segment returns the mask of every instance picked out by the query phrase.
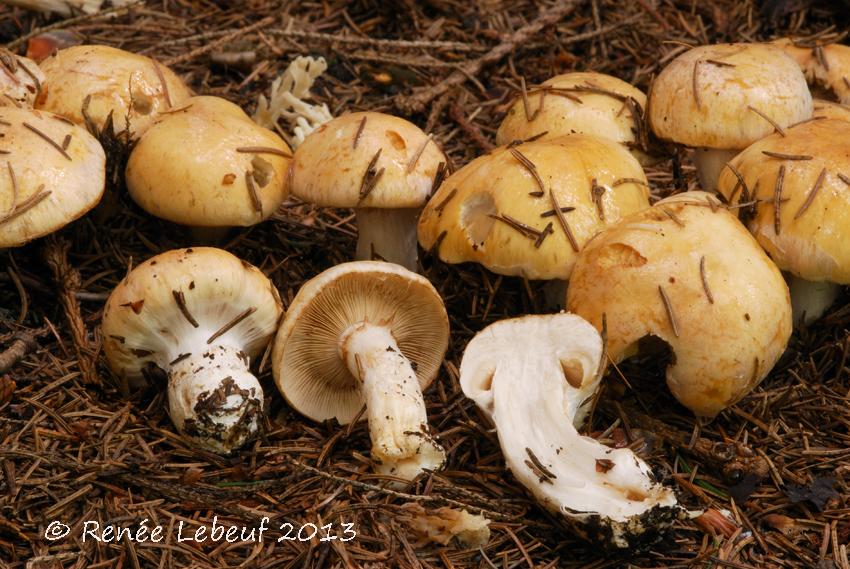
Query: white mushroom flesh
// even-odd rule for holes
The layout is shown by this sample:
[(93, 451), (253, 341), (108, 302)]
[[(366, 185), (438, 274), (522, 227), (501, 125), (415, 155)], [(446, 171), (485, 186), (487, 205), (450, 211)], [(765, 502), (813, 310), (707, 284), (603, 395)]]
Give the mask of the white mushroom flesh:
[(376, 208), (357, 208), (355, 211), (357, 216), (358, 236), (356, 260), (382, 260), (398, 264), (412, 271), (417, 271), (417, 220), (421, 208), (380, 209)]
[(460, 372), (462, 389), (492, 418), (508, 466), (516, 477), (547, 509), (561, 513), (577, 524), (579, 531), (621, 547), (629, 547), (647, 538), (677, 515), (676, 497), (671, 490), (655, 482), (648, 466), (629, 449), (612, 449), (578, 433), (577, 429), (599, 384), (598, 368), (603, 353), (602, 340), (594, 328), (578, 316), (563, 313), (558, 315), (531, 316), (499, 322), (480, 332), (469, 344), (464, 355)]
[(841, 285), (825, 281), (821, 282), (814, 282), (792, 275), (789, 280), (789, 289), (791, 298), (793, 321), (795, 323), (801, 322), (809, 324), (817, 320), (835, 303), (841, 292)]
[(739, 154), (740, 150), (733, 150), (706, 148), (695, 148), (693, 159), (696, 167), (701, 189), (708, 192), (717, 192), (717, 184), (721, 171), (725, 168), (727, 163)]

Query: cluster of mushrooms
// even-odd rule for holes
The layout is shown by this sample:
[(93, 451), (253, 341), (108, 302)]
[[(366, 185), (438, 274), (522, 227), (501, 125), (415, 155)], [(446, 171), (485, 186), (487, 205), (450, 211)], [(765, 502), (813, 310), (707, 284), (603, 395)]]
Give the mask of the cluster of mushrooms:
[[(368, 419), (375, 470), (402, 483), (445, 464), (446, 452), (429, 428), (423, 391), (437, 376), (449, 342), (449, 318), (435, 286), (417, 272), (419, 246), (446, 263), (476, 262), (495, 273), (543, 281), (553, 313), (502, 320), (480, 331), (467, 345), (459, 374), (462, 390), (494, 424), (508, 467), (546, 509), (562, 514), (580, 533), (626, 549), (648, 539), (684, 513), (671, 489), (656, 480), (647, 464), (627, 448), (613, 449), (579, 433), (609, 363), (635, 356), (648, 336), (666, 343), (674, 356), (665, 373), (672, 394), (698, 417), (709, 419), (747, 395), (770, 371), (786, 347), (794, 324), (815, 321), (850, 281), (850, 112), (850, 46), (805, 47), (783, 39), (773, 43), (712, 45), (689, 49), (674, 59), (653, 82), (648, 96), (620, 79), (596, 73), (569, 73), (521, 90), (497, 132), (499, 147), (454, 171), (435, 140), (407, 120), (371, 111), (332, 117), (326, 107), (304, 102), (324, 61), (298, 57), (253, 118), (222, 98), (194, 95), (175, 73), (152, 59), (103, 46), (76, 46), (56, 52), (38, 64), (7, 52), (1, 55), (0, 151), (6, 172), (0, 183), (0, 247), (15, 247), (57, 230), (97, 205), (104, 191), (105, 153), (89, 131), (126, 129), (135, 143), (124, 174), (130, 197), (148, 213), (190, 228), (195, 238), (214, 243), (232, 228), (253, 225), (269, 218), (290, 194), (318, 206), (354, 208), (359, 232), (355, 261), (335, 266), (305, 283), (285, 311), (276, 288), (260, 270), (220, 249), (206, 246), (164, 252), (133, 268), (111, 294), (104, 309), (102, 331), (108, 365), (128, 388), (167, 383), (169, 414), (177, 430), (200, 447), (227, 454), (255, 436), (263, 414), (263, 389), (251, 370), (252, 360), (269, 349), (275, 383), (290, 406), (313, 421)], [(653, 203), (644, 169), (675, 145), (692, 148), (702, 191), (686, 191)], [(278, 118), (291, 119), (295, 134), (284, 141)], [(833, 100), (813, 100), (812, 90)]]

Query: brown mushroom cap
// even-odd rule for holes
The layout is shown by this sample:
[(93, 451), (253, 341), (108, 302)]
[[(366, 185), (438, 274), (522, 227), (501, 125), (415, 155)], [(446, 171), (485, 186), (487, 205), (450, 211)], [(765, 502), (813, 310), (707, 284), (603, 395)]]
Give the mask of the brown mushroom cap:
[[(850, 284), (850, 153), (846, 144), (850, 137), (850, 122), (833, 119), (822, 119), (804, 123), (787, 130), (786, 136), (771, 135), (753, 144), (731, 161), (731, 166), (744, 178), (748, 196), (743, 198), (738, 180), (731, 168), (726, 168), (719, 177), (718, 190), (735, 204), (741, 201), (760, 200), (748, 225), (758, 241), (780, 268), (808, 280)], [(780, 167), (785, 167), (781, 187), (777, 192)], [(777, 223), (777, 197), (779, 202)]]
[(46, 78), (47, 88), (38, 102), (38, 108), (48, 110), (64, 116), (81, 125), (86, 124), (82, 109), (89, 97), (87, 113), (98, 128), (103, 128), (111, 112), (116, 133), (124, 129), (127, 119), (133, 137), (142, 134), (161, 112), (182, 106), (191, 95), (189, 89), (172, 70), (150, 58), (103, 45), (82, 45), (67, 48), (42, 61), (40, 66)]
[(126, 168), (127, 187), (132, 199), (152, 215), (174, 222), (195, 227), (224, 227), (253, 225), (271, 216), (287, 196), (286, 174), (291, 155), (290, 149), (279, 136), (255, 123), (236, 105), (220, 98), (203, 96), (190, 98), (182, 109), (161, 117), (142, 137), (132, 152)]
[[(343, 115), (322, 125), (309, 135), (297, 149), (291, 166), (291, 190), (294, 195), (306, 201), (320, 206), (370, 208), (417, 208), (424, 205), (431, 193), (434, 178), (440, 163), (447, 164), (447, 159), (436, 143), (415, 125), (401, 118), (377, 112), (362, 112)], [(375, 178), (374, 186), (364, 188), (364, 179), (370, 166)]]
[[(575, 208), (563, 212), (563, 219), (579, 249), (598, 231), (623, 216), (648, 207), (648, 185), (641, 165), (625, 148), (609, 139), (578, 134), (547, 141), (537, 141), (513, 147), (501, 147), (474, 160), (453, 174), (444, 182), (423, 211), (419, 223), (419, 241), (424, 249), (430, 250), (439, 242), (437, 252), (441, 260), (449, 263), (476, 262), (499, 274), (524, 276), (530, 279), (568, 279), (577, 254), (559, 218), (555, 214), (555, 202), (562, 208)], [(545, 189), (541, 189), (528, 165), (522, 163), (529, 160)], [(594, 179), (596, 184), (598, 198), (594, 200)]]
[(292, 407), (313, 420), (322, 421), (335, 417), (342, 425), (350, 422), (358, 415), (364, 404), (358, 381), (351, 374), (340, 352), (340, 338), (350, 326), (363, 322), (388, 326), (403, 355), (410, 361), (423, 390), (436, 377), (448, 344), (449, 334), (448, 318), (441, 297), (427, 279), (391, 263), (361, 261), (340, 264), (320, 274), (304, 284), (288, 308), (287, 315), (276, 337), (272, 356), (273, 372), (278, 388)]
[(105, 154), (97, 140), (85, 130), (52, 113), (8, 106), (0, 109), (0, 147), (3, 151), (0, 163), (0, 248), (20, 246), (34, 239), (48, 234), (81, 217), (99, 203), (105, 188)]
[[(526, 114), (524, 100), (519, 96), (508, 111), (496, 134), (496, 144), (505, 145), (517, 140), (526, 140), (542, 134), (537, 140), (547, 140), (570, 134), (583, 133), (605, 137), (628, 146), (636, 146), (636, 135), (643, 127), (642, 109), (646, 106), (646, 97), (643, 92), (628, 83), (610, 75), (591, 72), (573, 72), (552, 77), (536, 88), (529, 89), (527, 99), (529, 116)], [(647, 157), (640, 153), (635, 156), (640, 160)], [(633, 103), (629, 107), (629, 98)]]
[(773, 132), (775, 123), (782, 128), (812, 117), (812, 101), (804, 76), (796, 62), (778, 47), (768, 44), (718, 44), (697, 47), (684, 52), (665, 67), (653, 83), (649, 98), (647, 116), (653, 131), (659, 138), (693, 147), (705, 147), (717, 149), (740, 149)]
[(602, 329), (603, 317), (607, 318), (608, 350), (615, 363), (632, 354), (639, 340), (650, 335), (667, 342), (675, 360), (667, 369), (667, 383), (675, 397), (699, 416), (711, 417), (742, 398), (767, 375), (784, 350), (791, 333), (791, 307), (788, 288), (780, 272), (741, 223), (713, 197), (703, 192), (687, 192), (662, 200), (652, 207), (627, 217), (590, 240), (580, 255), (573, 271), (567, 296), (568, 309)]

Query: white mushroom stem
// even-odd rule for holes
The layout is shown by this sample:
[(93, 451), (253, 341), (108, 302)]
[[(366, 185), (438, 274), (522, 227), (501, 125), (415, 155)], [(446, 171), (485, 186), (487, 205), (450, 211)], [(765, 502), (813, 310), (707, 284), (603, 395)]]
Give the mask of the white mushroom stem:
[(372, 456), (378, 472), (408, 480), (415, 478), (424, 469), (437, 470), (445, 462), (445, 452), (429, 433), (425, 403), (418, 379), (408, 359), (403, 355), (391, 333), (386, 327), (361, 322), (352, 326), (341, 336), (340, 345), (343, 358), (352, 374), (360, 379), (372, 443)]
[(169, 413), (178, 431), (195, 440), (203, 447), (218, 453), (227, 453), (239, 447), (256, 434), (261, 416), (263, 401), (263, 391), (256, 377), (249, 372), (249, 357), (239, 349), (223, 346), (215, 346), (187, 355), (173, 364), (168, 374), (168, 393)]
[(717, 192), (717, 182), (721, 172), (728, 162), (732, 160), (736, 155), (740, 153), (740, 150), (715, 149), (711, 148), (696, 148), (694, 151), (694, 161), (702, 190), (709, 192)]
[(398, 264), (412, 271), (417, 272), (417, 220), (422, 208), (381, 209), (377, 208), (357, 208), (355, 212), (357, 217), (358, 235), (356, 260), (382, 260)]
[(819, 319), (837, 299), (841, 292), (841, 285), (828, 282), (813, 282), (794, 276), (789, 277), (789, 289), (791, 297), (793, 321), (796, 324), (802, 320), (805, 324), (809, 324)]

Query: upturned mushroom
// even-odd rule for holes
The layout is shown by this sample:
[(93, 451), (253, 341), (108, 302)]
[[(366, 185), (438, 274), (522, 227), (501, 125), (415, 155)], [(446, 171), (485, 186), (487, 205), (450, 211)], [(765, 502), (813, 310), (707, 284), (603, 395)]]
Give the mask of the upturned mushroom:
[(563, 288), (571, 273), (578, 252), (595, 233), (624, 216), (649, 206), (648, 184), (641, 165), (625, 148), (609, 139), (577, 134), (550, 140), (501, 147), (472, 161), (446, 179), (424, 209), (418, 227), (420, 244), (447, 263), (477, 262), (495, 273), (553, 282), (546, 290), (560, 303), (564, 298)]
[(667, 384), (675, 397), (699, 417), (712, 418), (741, 399), (765, 378), (783, 352), (791, 334), (791, 309), (788, 289), (779, 270), (736, 217), (707, 192), (685, 192), (660, 201), (651, 208), (625, 218), (595, 237), (584, 249), (576, 262), (567, 296), (567, 309), (585, 318), (601, 330), (607, 316), (608, 350), (614, 363), (635, 354), (640, 340), (650, 336), (664, 341), (672, 351), (673, 360), (666, 370)]
[(790, 273), (790, 285), (795, 324), (802, 318), (808, 323), (818, 319), (837, 298), (843, 285), (850, 283), (850, 159), (845, 144), (850, 138), (850, 121), (822, 118), (787, 129), (786, 136), (771, 135), (752, 145), (732, 160), (720, 178), (718, 189), (732, 203), (750, 203), (749, 207), (741, 208), (743, 219), (759, 243), (781, 269)]
[(17, 55), (5, 49), (0, 48), (0, 96), (0, 106), (12, 105), (17, 107), (21, 106), (32, 107), (42, 90), (45, 78), (37, 64), (28, 58)]
[(130, 155), (125, 174), (128, 191), (135, 202), (151, 215), (194, 228), (196, 238), (215, 240), (232, 227), (248, 226), (261, 222), (273, 214), (288, 195), (286, 174), (292, 153), (284, 141), (273, 132), (256, 124), (236, 105), (218, 97), (198, 96), (187, 100), (184, 106), (157, 120), (140, 139)]
[(356, 260), (379, 259), (399, 264), (410, 270), (417, 269), (416, 221), (422, 208), (433, 192), (435, 183), (445, 174), (448, 160), (433, 139), (412, 123), (394, 116), (373, 112), (346, 114), (321, 125), (298, 146), (291, 165), (291, 191), (296, 197), (319, 206), (354, 208), (357, 217), (358, 235)]
[(592, 325), (574, 314), (562, 314), (529, 316), (497, 322), (478, 333), (466, 347), (460, 368), (460, 382), (464, 393), (478, 405), (494, 423), (508, 468), (546, 509), (561, 514), (582, 536), (620, 548), (632, 548), (658, 537), (659, 532), (681, 514), (673, 491), (654, 481), (649, 466), (628, 448), (613, 449), (578, 433), (598, 387), (605, 363), (602, 338)]
[(275, 332), (282, 313), (282, 305), (277, 290), (259, 269), (223, 250), (212, 248), (192, 248), (169, 251), (153, 257), (132, 270), (112, 292), (105, 306), (102, 326), (105, 353), (109, 365), (127, 387), (140, 388), (147, 382), (167, 388), (169, 414), (176, 428), (201, 448), (227, 454), (242, 445), (256, 433), (262, 416), (263, 394), (261, 386), (249, 368), (251, 360), (265, 349)]
[(167, 67), (150, 58), (103, 45), (79, 45), (60, 50), (40, 63), (40, 67), (46, 79), (47, 87), (37, 103), (37, 107), (62, 115), (81, 125), (86, 125), (86, 115), (98, 130), (103, 130), (111, 114), (115, 134), (128, 127), (132, 137), (137, 137), (150, 127), (160, 113), (182, 106), (191, 95), (189, 89), (177, 75)]
[(445, 461), (445, 452), (430, 433), (422, 391), (436, 378), (448, 344), (449, 332), (448, 318), (441, 297), (426, 279), (395, 264), (381, 262), (361, 261), (340, 264), (318, 275), (303, 285), (292, 302), (275, 340), (272, 357), (273, 371), (278, 388), (292, 407), (309, 418), (319, 422), (334, 418), (343, 426), (362, 416), (368, 419), (372, 448), (372, 459), (378, 472), (407, 480), (413, 479), (425, 469), (439, 469)]
[(649, 143), (643, 115), (647, 97), (637, 88), (613, 76), (591, 72), (573, 72), (552, 77), (538, 86), (525, 90), (509, 109), (496, 134), (496, 142), (503, 146), (519, 140), (548, 140), (569, 134), (584, 133), (609, 138), (623, 145), (644, 165), (653, 162), (647, 151)]
[(56, 231), (82, 216), (97, 205), (103, 194), (105, 186), (105, 154), (97, 140), (85, 130), (52, 113), (35, 111), (30, 108), (0, 107), (0, 234), (0, 248), (21, 246), (32, 240)]
[(803, 74), (795, 61), (775, 45), (739, 43), (701, 46), (685, 51), (663, 69), (652, 85), (648, 97), (648, 121), (657, 138), (693, 148), (701, 189), (715, 191), (719, 173), (728, 161), (754, 141), (812, 116), (812, 99)]

